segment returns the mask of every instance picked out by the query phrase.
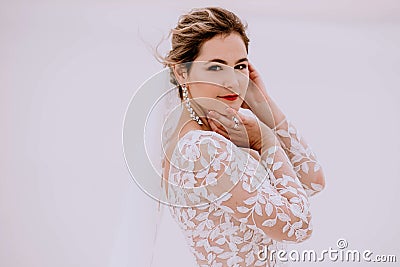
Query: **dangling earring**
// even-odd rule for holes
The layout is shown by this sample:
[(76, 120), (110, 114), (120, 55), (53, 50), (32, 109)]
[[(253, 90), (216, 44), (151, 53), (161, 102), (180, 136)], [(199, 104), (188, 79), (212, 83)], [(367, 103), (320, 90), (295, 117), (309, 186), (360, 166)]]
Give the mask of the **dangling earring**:
[(185, 102), (186, 107), (189, 113), (190, 113), (190, 117), (200, 125), (204, 124), (203, 123), (199, 117), (195, 112), (191, 106), (189, 100), (188, 95), (188, 91), (185, 84), (183, 84), (182, 86), (181, 84), (183, 99)]

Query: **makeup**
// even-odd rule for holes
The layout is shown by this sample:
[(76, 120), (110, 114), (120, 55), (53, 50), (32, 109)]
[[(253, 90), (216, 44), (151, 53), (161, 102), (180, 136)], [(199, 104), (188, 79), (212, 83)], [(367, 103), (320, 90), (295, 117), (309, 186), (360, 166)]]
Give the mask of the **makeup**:
[(234, 100), (238, 99), (238, 95), (236, 94), (230, 94), (232, 95), (218, 96), (218, 98), (220, 98), (230, 101), (236, 101)]

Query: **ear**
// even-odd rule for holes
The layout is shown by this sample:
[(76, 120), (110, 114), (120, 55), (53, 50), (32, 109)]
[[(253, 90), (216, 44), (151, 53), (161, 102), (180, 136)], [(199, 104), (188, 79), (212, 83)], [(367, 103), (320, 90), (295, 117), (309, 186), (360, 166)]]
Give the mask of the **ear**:
[(182, 64), (177, 64), (173, 66), (173, 69), (174, 75), (179, 84), (183, 84), (186, 83), (187, 79), (187, 71), (186, 67)]

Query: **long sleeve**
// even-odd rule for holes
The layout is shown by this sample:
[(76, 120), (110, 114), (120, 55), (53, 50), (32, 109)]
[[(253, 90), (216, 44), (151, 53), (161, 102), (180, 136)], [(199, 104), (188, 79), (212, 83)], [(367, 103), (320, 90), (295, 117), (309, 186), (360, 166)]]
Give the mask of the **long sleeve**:
[[(179, 141), (171, 159), (171, 168), (169, 177), (170, 199), (171, 203), (178, 206), (194, 207), (209, 206), (214, 207), (214, 216), (222, 216), (226, 213), (252, 229), (261, 231), (275, 240), (286, 242), (300, 242), (308, 238), (312, 231), (308, 197), (291, 164), (284, 150), (279, 146), (271, 146), (268, 150), (265, 157), (259, 162), (224, 137), (214, 132), (197, 130), (189, 132)], [(199, 221), (203, 220), (206, 228), (209, 213), (205, 211), (197, 215)]]
[(324, 187), (323, 171), (317, 159), (315, 154), (309, 145), (302, 136), (299, 131), (290, 120), (284, 119), (273, 129), (281, 145), (293, 166), (296, 175), (302, 184), (308, 196), (312, 196), (321, 191)]

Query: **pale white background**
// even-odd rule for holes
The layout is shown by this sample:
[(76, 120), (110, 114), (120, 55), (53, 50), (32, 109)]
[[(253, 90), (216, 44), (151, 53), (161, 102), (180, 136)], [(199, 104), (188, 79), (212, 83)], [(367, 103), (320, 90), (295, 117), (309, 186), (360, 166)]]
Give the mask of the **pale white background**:
[[(346, 238), (350, 249), (370, 249), (376, 254), (395, 254), (400, 257), (398, 242), (400, 236), (398, 211), (400, 176), (399, 106), (400, 94), (400, 2), (395, 0), (355, 1), (203, 1), (145, 1), (144, 5), (132, 1), (0, 1), (0, 266), (10, 267), (91, 266), (147, 266), (153, 239), (144, 233), (153, 230), (156, 217), (154, 201), (145, 195), (133, 181), (125, 165), (122, 149), (122, 126), (124, 113), (131, 97), (145, 79), (161, 69), (161, 65), (154, 60), (148, 45), (155, 45), (175, 24), (179, 15), (193, 7), (219, 5), (232, 10), (249, 23), (250, 58), (262, 73), (269, 92), (309, 142), (319, 158), (326, 175), (326, 190), (311, 200), (315, 227), (313, 238), (293, 248), (322, 250), (336, 247), (337, 238)], [(154, 266), (193, 266), (182, 236), (168, 213), (163, 213), (155, 246)]]

